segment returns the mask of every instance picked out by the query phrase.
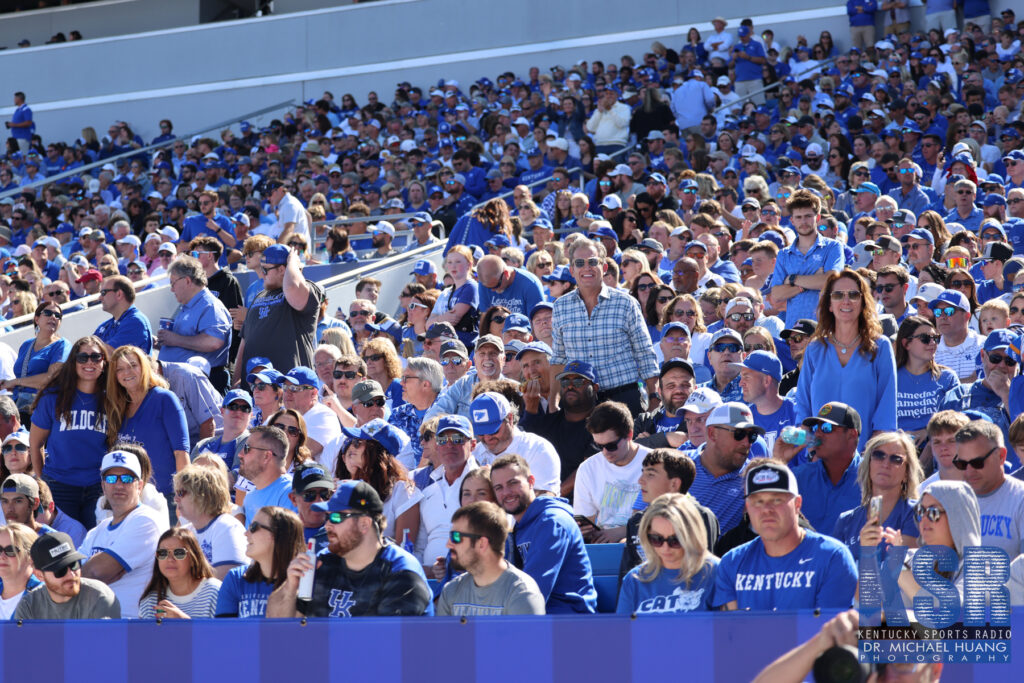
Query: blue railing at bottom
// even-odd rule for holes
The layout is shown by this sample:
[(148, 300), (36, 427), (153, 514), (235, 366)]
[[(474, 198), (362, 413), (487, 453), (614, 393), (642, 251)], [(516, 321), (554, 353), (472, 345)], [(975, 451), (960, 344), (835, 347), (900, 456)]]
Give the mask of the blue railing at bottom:
[[(239, 680), (272, 683), (290, 680), (391, 682), (412, 681), (543, 683), (590, 681), (622, 683), (663, 680), (665, 675), (692, 681), (748, 681), (780, 654), (813, 636), (835, 611), (816, 615), (809, 613), (739, 614), (712, 613), (634, 618), (609, 615), (591, 616), (430, 618), (366, 618), (351, 620), (211, 620), (151, 622), (105, 621), (0, 623), (0, 680), (79, 683), (125, 681), (167, 682)], [(1024, 657), (1024, 636), (1014, 640), (1013, 664), (945, 665), (942, 682), (1019, 681)], [(1024, 627), (1024, 610), (1016, 609), (1012, 617), (1015, 631)]]

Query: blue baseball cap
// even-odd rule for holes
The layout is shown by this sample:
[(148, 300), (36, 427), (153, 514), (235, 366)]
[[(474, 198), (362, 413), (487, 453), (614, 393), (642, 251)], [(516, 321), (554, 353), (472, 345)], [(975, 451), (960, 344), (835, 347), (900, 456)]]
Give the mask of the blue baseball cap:
[(462, 415), (450, 414), (440, 417), (435, 434), (439, 435), (447, 431), (455, 431), (469, 438), (474, 438), (473, 428), (469, 420)]
[(271, 361), (266, 357), (253, 357), (248, 360), (246, 364), (246, 370), (248, 375), (254, 372), (255, 368), (260, 367), (271, 369), (273, 368)]
[(905, 121), (901, 130), (902, 133), (910, 133), (921, 134), (922, 132), (920, 128), (915, 121), (909, 119)]
[(752, 370), (767, 375), (777, 382), (781, 381), (783, 370), (781, 362), (777, 355), (769, 351), (759, 350), (749, 354), (744, 361), (736, 363), (730, 363), (729, 365), (738, 369), (743, 368)]
[(1024, 150), (1019, 149), (1015, 149), (1008, 153), (1002, 158), (1004, 162), (1009, 160), (1020, 161), (1024, 161)]
[(489, 435), (494, 434), (499, 431), (511, 411), (511, 406), (504, 396), (495, 392), (483, 392), (474, 399), (470, 405), (470, 413), (472, 417), (473, 430), (476, 436)]
[(308, 385), (320, 389), (322, 385), (320, 380), (313, 369), (305, 366), (296, 366), (283, 376), (283, 381), (296, 386), (303, 385)]
[(881, 196), (880, 188), (875, 184), (869, 181), (866, 181), (857, 186), (854, 191), (856, 193), (860, 193), (869, 192), (877, 196)]
[(328, 501), (314, 503), (310, 508), (320, 512), (338, 512), (346, 510), (353, 510), (369, 514), (383, 514), (383, 504), (379, 495), (374, 488), (362, 480), (345, 480), (340, 482), (334, 493)]
[(667, 181), (664, 176), (664, 175), (658, 172), (654, 172), (656, 173), (651, 173), (648, 179), (648, 184), (652, 183), (656, 183), (667, 186)]
[(542, 310), (546, 310), (553, 311), (553, 304), (550, 302), (544, 301), (535, 305), (529, 314), (530, 320), (539, 312)]
[[(680, 181), (678, 185), (679, 189), (698, 189), (699, 187), (698, 183), (694, 179), (687, 178)], [(652, 174), (652, 178), (656, 175), (662, 178), (661, 174)], [(661, 184), (666, 184), (663, 179)]]
[(688, 252), (692, 248), (701, 248), (705, 253), (709, 252), (707, 246), (702, 242), (696, 240), (686, 243), (684, 249), (684, 253)]
[(556, 266), (549, 275), (542, 276), (542, 280), (546, 282), (566, 282), (574, 284), (577, 283), (573, 275), (572, 275), (568, 266)]
[(531, 328), (529, 319), (525, 316), (517, 313), (514, 313), (507, 316), (503, 326), (503, 332), (518, 331), (529, 333)]
[(247, 404), (251, 409), (254, 405), (253, 400), (249, 392), (242, 389), (232, 389), (226, 393), (222, 402), (222, 408), (227, 408), (233, 401), (241, 401)]
[(398, 429), (381, 418), (376, 418), (359, 427), (353, 428), (342, 426), (343, 433), (350, 438), (377, 441), (390, 455), (396, 455), (402, 450), (403, 442)]
[(607, 225), (601, 225), (595, 229), (592, 229), (587, 235), (591, 237), (612, 239), (617, 241), (618, 237), (612, 228)]
[(1018, 337), (1008, 329), (998, 329), (990, 332), (986, 339), (983, 347), (987, 354), (997, 350), (1013, 348)]
[(577, 375), (596, 383), (596, 375), (593, 366), (587, 362), (574, 360), (564, 366), (563, 371), (556, 376), (557, 381), (565, 377), (572, 375)]
[(905, 240), (913, 239), (917, 239), (929, 242), (929, 244), (934, 245), (934, 235), (928, 230), (924, 228), (916, 228), (905, 236)]
[[(425, 211), (417, 212), (414, 215), (407, 219), (407, 222), (414, 223), (431, 223), (432, 219), (431, 215)], [(440, 188), (437, 189), (440, 191)]]
[(545, 354), (549, 359), (553, 354), (552, 350), (544, 341), (535, 340), (524, 345), (516, 354), (515, 359), (518, 360), (527, 352), (537, 352)]
[(288, 246), (279, 244), (275, 244), (265, 249), (261, 258), (261, 262), (270, 265), (283, 265), (287, 264), (288, 258), (290, 251)]
[(260, 372), (247, 374), (246, 382), (251, 385), (258, 381), (274, 385), (280, 385), (283, 379), (284, 375), (271, 367)]
[(416, 275), (428, 275), (437, 273), (437, 269), (434, 263), (428, 260), (420, 260), (415, 263), (414, 268), (411, 274)]
[(502, 248), (511, 246), (511, 243), (507, 236), (502, 234), (498, 234), (493, 236), (484, 243), (485, 246), (489, 248)]
[(950, 305), (965, 311), (970, 312), (970, 305), (965, 295), (957, 290), (946, 289), (927, 305), (933, 311), (937, 308), (941, 308), (946, 305)]
[(679, 330), (684, 332), (688, 338), (692, 336), (688, 327), (683, 323), (677, 321), (673, 321), (663, 326), (661, 337), (664, 338), (673, 330)]
[(1001, 195), (994, 193), (986, 195), (982, 203), (982, 207), (999, 206), (1006, 206), (1007, 204), (1006, 199)]

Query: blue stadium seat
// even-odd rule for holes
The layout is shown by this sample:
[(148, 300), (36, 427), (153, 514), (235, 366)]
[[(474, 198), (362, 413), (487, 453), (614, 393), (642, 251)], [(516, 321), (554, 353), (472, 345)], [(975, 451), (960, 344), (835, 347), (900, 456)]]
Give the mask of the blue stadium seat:
[(597, 592), (597, 609), (599, 613), (614, 613), (616, 609), (618, 588), (618, 579), (617, 575), (595, 575), (594, 580), (595, 588)]
[(610, 543), (606, 544), (588, 544), (586, 547), (592, 567), (592, 572), (594, 576), (610, 575), (617, 577), (619, 570), (622, 555), (625, 546), (621, 543)]

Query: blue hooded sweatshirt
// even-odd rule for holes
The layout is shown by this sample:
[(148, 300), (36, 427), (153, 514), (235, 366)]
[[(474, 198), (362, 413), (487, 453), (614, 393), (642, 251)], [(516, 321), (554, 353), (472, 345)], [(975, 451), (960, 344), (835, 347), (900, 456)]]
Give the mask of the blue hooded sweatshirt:
[(546, 600), (546, 613), (596, 613), (597, 593), (594, 586), (591, 565), (582, 534), (573, 517), (572, 508), (566, 499), (540, 495), (530, 505), (514, 528), (509, 538), (510, 547), (506, 557), (535, 580)]

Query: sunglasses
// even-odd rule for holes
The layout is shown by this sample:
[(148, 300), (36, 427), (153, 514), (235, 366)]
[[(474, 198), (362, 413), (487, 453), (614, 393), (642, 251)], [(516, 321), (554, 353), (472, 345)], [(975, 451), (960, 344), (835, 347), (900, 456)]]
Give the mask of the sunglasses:
[(310, 385), (292, 385), (288, 384), (283, 387), (286, 392), (292, 393), (296, 393), (307, 390), (315, 390), (316, 388)]
[(600, 451), (611, 451), (615, 449), (622, 440), (622, 437), (617, 438), (611, 442), (605, 443), (600, 443), (595, 440), (593, 444), (596, 449)]
[(588, 379), (581, 377), (569, 377), (559, 380), (562, 389), (567, 389), (571, 387), (576, 388), (582, 388), (589, 383)]
[(658, 296), (656, 300), (660, 304), (665, 304), (671, 301), (676, 295), (666, 295), (664, 296)]
[(305, 492), (302, 494), (304, 502), (311, 503), (318, 501), (328, 501), (332, 496), (333, 491), (323, 488), (319, 488)]
[(830, 423), (826, 423), (822, 422), (815, 425), (813, 429), (818, 431), (824, 434), (830, 434), (835, 430), (835, 425)]
[(647, 539), (653, 547), (660, 548), (666, 544), (673, 549), (677, 549), (681, 548), (681, 544), (678, 538), (674, 536), (668, 536), (668, 537), (652, 532), (648, 532)]
[(55, 318), (59, 320), (62, 319), (63, 315), (61, 312), (50, 309), (45, 309), (41, 312), (41, 316), (46, 317), (51, 317)]
[(989, 354), (988, 357), (990, 362), (994, 365), (998, 365), (1001, 363), (1007, 367), (1011, 368), (1017, 366), (1017, 361), (1008, 356), (1004, 356), (993, 354)]
[(934, 311), (936, 318), (951, 317), (955, 314), (959, 312), (959, 309), (952, 307), (935, 308)]
[(248, 531), (252, 534), (254, 534), (261, 530), (265, 530), (273, 534), (273, 528), (267, 525), (262, 524), (254, 520), (250, 523), (248, 527)]
[(762, 344), (755, 344), (751, 345), (745, 345), (743, 350), (747, 353), (750, 353), (754, 351), (766, 351), (770, 349), (767, 346)]
[(938, 522), (942, 515), (946, 513), (944, 509), (934, 506), (925, 507), (920, 503), (914, 507), (914, 516), (916, 521), (919, 522), (926, 516), (931, 522)]
[(17, 548), (13, 545), (6, 546), (0, 546), (0, 554), (2, 554), (12, 558), (17, 556)]
[(233, 412), (238, 412), (249, 413), (253, 410), (248, 404), (244, 403), (230, 403), (227, 407), (226, 405), (227, 410)]
[(448, 436), (437, 436), (435, 439), (435, 443), (440, 446), (443, 446), (451, 443), (458, 446), (467, 443), (470, 439), (461, 433)]
[(0, 448), (0, 453), (9, 453), (13, 451), (22, 452), (28, 452), (29, 448), (28, 446), (20, 443), (15, 444), (7, 444)]
[(871, 453), (871, 458), (876, 461), (881, 462), (888, 460), (889, 463), (895, 466), (902, 466), (905, 460), (905, 456), (897, 454), (887, 454), (879, 450), (876, 450)]
[(342, 379), (342, 378), (351, 380), (356, 378), (360, 376), (360, 373), (358, 371), (350, 370), (334, 370), (332, 374), (334, 379)]
[(740, 343), (727, 343), (725, 344), (717, 344), (713, 346), (711, 350), (720, 353), (738, 353), (743, 349)]
[(377, 397), (368, 401), (362, 401), (360, 402), (362, 406), (367, 408), (374, 407), (384, 407), (386, 402), (385, 398), (381, 397)]
[(262, 382), (258, 382), (253, 385), (254, 391), (260, 391), (277, 387), (278, 386), (273, 384)]
[(466, 360), (460, 357), (455, 357), (457, 358), (442, 359), (441, 364), (443, 366), (447, 366), (452, 365), (457, 366), (461, 366)]
[(507, 319), (508, 315), (496, 315), (492, 317), (491, 322), (497, 324), (503, 324)]
[(114, 474), (110, 474), (103, 477), (103, 481), (108, 484), (112, 485), (117, 483), (130, 484), (134, 482), (139, 478), (132, 474), (122, 474), (118, 475)]
[(861, 292), (858, 290), (833, 290), (830, 296), (833, 301), (841, 301), (845, 299), (852, 301), (857, 301), (861, 299)]
[(350, 311), (349, 316), (354, 318), (355, 317), (366, 317), (370, 315), (372, 311), (361, 309), (358, 309)]
[(286, 432), (288, 435), (297, 437), (301, 435), (302, 431), (298, 427), (290, 425), (272, 424), (270, 426), (274, 426)]
[(81, 568), (80, 561), (77, 560), (68, 565), (52, 572), (53, 576), (58, 579), (62, 578), (70, 571), (77, 574)]
[[(898, 285), (889, 283), (891, 284), (880, 285), (876, 285), (874, 289), (876, 293), (891, 293), (896, 289)], [(880, 255), (885, 251), (880, 251), (875, 254)]]
[(924, 344), (928, 345), (933, 343), (937, 344), (941, 340), (941, 336), (937, 334), (933, 334), (921, 333), (922, 334), (911, 335), (911, 339), (917, 339)]
[(178, 561), (182, 561), (186, 559), (188, 555), (188, 551), (183, 548), (176, 548), (172, 550), (169, 550), (165, 548), (161, 548), (156, 551), (156, 556), (158, 560), (166, 560), (171, 557)]
[(647, 291), (657, 286), (657, 283), (650, 283), (646, 284), (641, 284), (637, 286), (637, 292)]
[(575, 268), (580, 269), (586, 266), (593, 268), (597, 267), (601, 264), (601, 260), (597, 257), (590, 257), (585, 259), (574, 259), (573, 264)]
[(461, 543), (463, 539), (483, 538), (483, 535), (451, 530), (449, 533), (449, 538), (452, 543), (456, 545)]
[(748, 321), (752, 321), (756, 318), (753, 313), (733, 313), (729, 314), (728, 318), (734, 322), (738, 322), (741, 320)]
[(672, 313), (673, 316), (679, 317), (696, 318), (696, 312), (682, 309), (675, 309)]
[(370, 362), (379, 362), (385, 358), (385, 354), (380, 353), (376, 354), (371, 354), (364, 357), (364, 360)]

